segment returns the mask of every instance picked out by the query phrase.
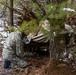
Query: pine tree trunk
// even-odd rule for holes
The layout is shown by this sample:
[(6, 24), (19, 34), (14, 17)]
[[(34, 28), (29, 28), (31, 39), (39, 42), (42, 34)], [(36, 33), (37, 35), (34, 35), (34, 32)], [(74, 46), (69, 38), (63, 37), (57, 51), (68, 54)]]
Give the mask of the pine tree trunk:
[(53, 20), (51, 20), (50, 27), (50, 36), (49, 47), (50, 59), (51, 60), (52, 59), (56, 59), (56, 54), (57, 56), (56, 52), (55, 43), (54, 37), (53, 39), (51, 35), (53, 34), (52, 28), (53, 24)]
[(10, 24), (12, 27), (13, 23), (13, 0), (10, 0), (10, 9), (11, 7), (10, 12)]
[[(49, 50), (50, 56), (50, 60), (55, 59), (56, 59), (56, 54), (57, 56), (56, 51), (54, 38), (50, 37), (49, 45)], [(52, 28), (54, 20), (52, 19), (50, 22), (49, 20), (50, 24), (50, 36), (53, 34)], [(48, 0), (52, 3), (57, 3), (62, 0)]]

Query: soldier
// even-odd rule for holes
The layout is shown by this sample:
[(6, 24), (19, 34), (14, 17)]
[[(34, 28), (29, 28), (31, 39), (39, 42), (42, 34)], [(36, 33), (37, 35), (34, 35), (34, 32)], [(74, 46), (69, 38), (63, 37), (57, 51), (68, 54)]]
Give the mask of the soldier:
[[(25, 60), (22, 59), (25, 57), (25, 51), (23, 47), (24, 41), (23, 43), (24, 37), (25, 39), (26, 40), (28, 39), (26, 38), (25, 37), (24, 33), (22, 32), (17, 32), (19, 31), (15, 32), (11, 32), (7, 38), (6, 39), (3, 50), (2, 54), (4, 61), (4, 69), (8, 69), (10, 67), (25, 67), (29, 65)], [(25, 42), (26, 42), (26, 41), (25, 41)]]

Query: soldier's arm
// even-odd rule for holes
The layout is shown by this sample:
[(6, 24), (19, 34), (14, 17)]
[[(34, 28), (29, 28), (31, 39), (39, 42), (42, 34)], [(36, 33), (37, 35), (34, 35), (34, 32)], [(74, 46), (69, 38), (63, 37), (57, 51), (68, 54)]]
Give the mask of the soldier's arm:
[(16, 55), (22, 58), (25, 57), (25, 52), (23, 48), (23, 42), (21, 38), (19, 36), (18, 39), (16, 42)]

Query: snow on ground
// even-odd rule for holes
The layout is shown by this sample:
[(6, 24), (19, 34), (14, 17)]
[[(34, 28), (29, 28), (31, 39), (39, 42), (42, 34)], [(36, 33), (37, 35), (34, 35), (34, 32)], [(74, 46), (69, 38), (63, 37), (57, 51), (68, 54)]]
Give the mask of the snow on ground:
[(0, 27), (0, 31), (3, 31), (4, 29)]
[(71, 12), (75, 12), (75, 10), (70, 8), (63, 8), (63, 10)]
[(5, 28), (6, 25), (7, 27), (6, 21), (5, 24), (3, 19), (4, 18), (0, 19), (0, 45), (4, 44), (5, 40), (5, 39), (9, 34), (9, 30), (8, 32)]

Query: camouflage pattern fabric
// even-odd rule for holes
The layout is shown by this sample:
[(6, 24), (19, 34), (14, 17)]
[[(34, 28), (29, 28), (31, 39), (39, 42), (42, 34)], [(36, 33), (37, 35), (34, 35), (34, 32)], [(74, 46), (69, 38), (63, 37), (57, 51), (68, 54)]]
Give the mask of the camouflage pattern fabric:
[(25, 52), (23, 48), (23, 44), (21, 32), (11, 32), (7, 38), (6, 39), (3, 50), (2, 55), (4, 60), (5, 59), (11, 61), (12, 64), (10, 65), (14, 67), (14, 66), (19, 67), (24, 67), (29, 64), (25, 61), (21, 59), (24, 57), (25, 57)]

